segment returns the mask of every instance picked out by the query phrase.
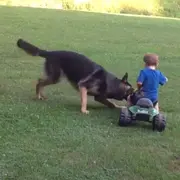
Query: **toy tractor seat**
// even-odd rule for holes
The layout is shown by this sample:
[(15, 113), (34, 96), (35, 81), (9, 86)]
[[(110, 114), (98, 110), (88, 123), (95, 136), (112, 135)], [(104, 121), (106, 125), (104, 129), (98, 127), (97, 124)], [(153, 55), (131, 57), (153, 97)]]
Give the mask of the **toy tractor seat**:
[(147, 98), (141, 98), (137, 101), (136, 105), (142, 108), (153, 108), (154, 107), (153, 104), (151, 100)]

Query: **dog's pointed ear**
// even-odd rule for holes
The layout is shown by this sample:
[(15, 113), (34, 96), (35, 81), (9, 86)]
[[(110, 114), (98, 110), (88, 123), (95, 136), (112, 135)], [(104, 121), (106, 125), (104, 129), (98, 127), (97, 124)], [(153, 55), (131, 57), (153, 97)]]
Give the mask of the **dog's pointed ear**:
[(123, 82), (127, 82), (128, 78), (128, 73), (126, 72), (122, 79)]

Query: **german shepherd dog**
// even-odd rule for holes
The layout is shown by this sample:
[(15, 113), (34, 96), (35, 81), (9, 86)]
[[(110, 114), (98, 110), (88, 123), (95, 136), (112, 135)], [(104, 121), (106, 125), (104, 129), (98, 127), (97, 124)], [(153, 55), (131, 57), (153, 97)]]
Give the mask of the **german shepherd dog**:
[(75, 52), (69, 51), (49, 51), (43, 50), (21, 39), (17, 40), (17, 46), (22, 49), (27, 53), (33, 56), (39, 56), (45, 58), (44, 71), (45, 69), (45, 77), (38, 79), (36, 86), (36, 93), (37, 99), (47, 99), (43, 94), (43, 88), (48, 85), (55, 84), (59, 82), (61, 77), (64, 75), (75, 89), (79, 90), (81, 99), (81, 112), (87, 114), (90, 112), (87, 109), (87, 95), (94, 96), (94, 100), (101, 103), (110, 108), (119, 108), (116, 104), (109, 101), (108, 99), (127, 100), (127, 98), (134, 90), (131, 85), (128, 81), (128, 73), (125, 74), (122, 79), (117, 78), (116, 76), (112, 74), (107, 71), (101, 66), (97, 64), (84, 55)]

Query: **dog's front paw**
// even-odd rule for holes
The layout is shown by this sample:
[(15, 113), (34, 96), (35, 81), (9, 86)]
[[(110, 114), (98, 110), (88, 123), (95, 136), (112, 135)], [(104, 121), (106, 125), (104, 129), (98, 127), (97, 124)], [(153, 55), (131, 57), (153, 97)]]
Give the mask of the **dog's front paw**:
[(85, 109), (81, 109), (81, 113), (85, 114), (89, 114), (89, 111)]
[(47, 96), (41, 94), (40, 98), (41, 100), (45, 100), (48, 99)]
[(41, 96), (36, 98), (39, 100), (44, 100), (47, 99)]
[(48, 98), (42, 95), (38, 95), (32, 99), (37, 100), (46, 100)]

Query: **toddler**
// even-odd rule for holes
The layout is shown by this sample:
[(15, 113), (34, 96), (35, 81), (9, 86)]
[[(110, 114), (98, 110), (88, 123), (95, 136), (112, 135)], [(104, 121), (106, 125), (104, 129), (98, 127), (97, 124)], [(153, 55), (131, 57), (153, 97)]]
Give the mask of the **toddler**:
[(159, 85), (164, 85), (168, 80), (161, 71), (157, 69), (159, 63), (159, 59), (158, 55), (154, 54), (145, 54), (143, 60), (145, 64), (145, 65), (144, 69), (140, 70), (139, 77), (138, 75), (137, 82), (137, 88), (140, 93), (141, 94), (135, 93), (132, 95), (128, 97), (128, 105), (136, 104), (136, 103), (138, 99), (138, 94), (140, 97), (140, 94), (144, 97), (147, 98), (149, 98), (152, 102), (155, 108), (159, 111), (158, 96)]

